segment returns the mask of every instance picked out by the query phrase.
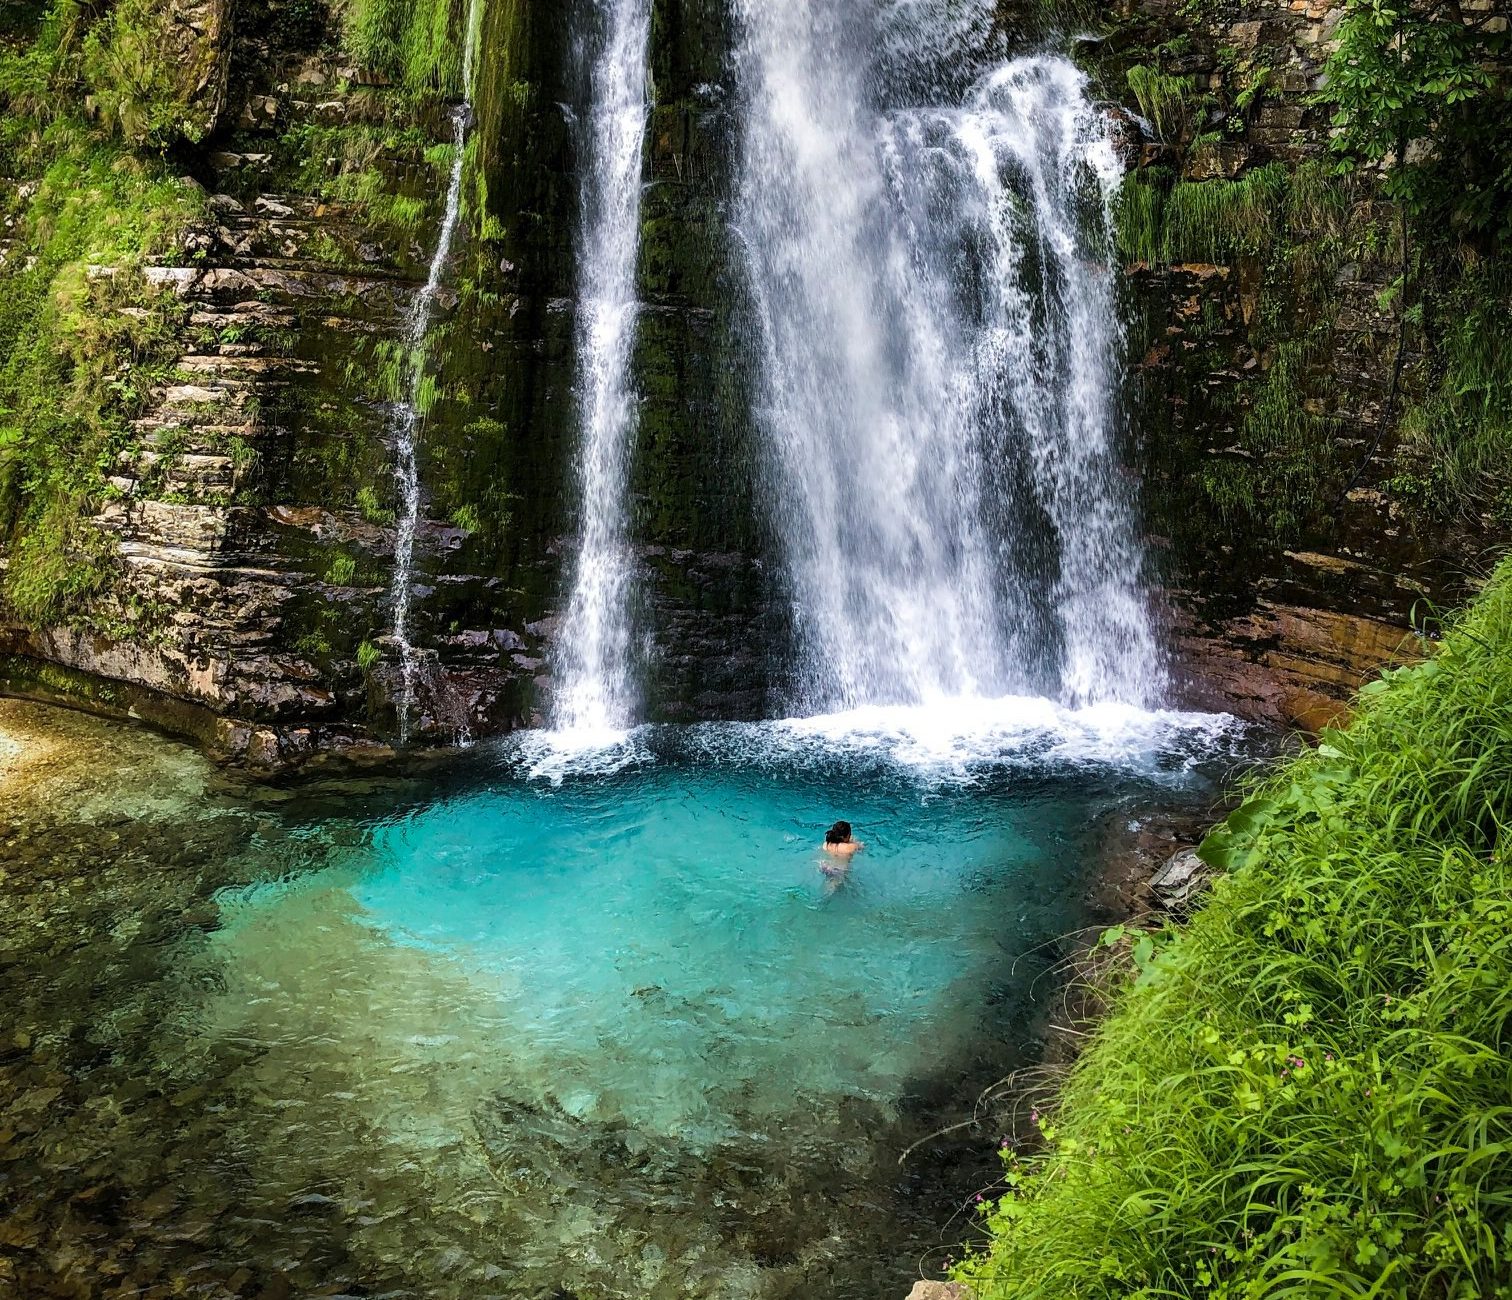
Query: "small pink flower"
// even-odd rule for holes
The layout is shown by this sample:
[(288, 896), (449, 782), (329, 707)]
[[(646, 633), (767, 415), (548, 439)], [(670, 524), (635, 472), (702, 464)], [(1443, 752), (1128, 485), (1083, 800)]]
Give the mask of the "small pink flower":
[(1030, 1116), (1031, 1123), (1038, 1123), (1040, 1119), (1040, 1112), (1036, 1109), (1032, 1109)]
[(979, 1203), (983, 1202), (984, 1198), (983, 1194), (979, 1192), (975, 1196), (975, 1201)]

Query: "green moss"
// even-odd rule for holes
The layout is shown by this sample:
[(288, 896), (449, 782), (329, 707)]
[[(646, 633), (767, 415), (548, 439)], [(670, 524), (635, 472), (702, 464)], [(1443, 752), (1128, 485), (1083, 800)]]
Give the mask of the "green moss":
[(1404, 460), (1427, 467), (1418, 503), (1425, 511), (1467, 514), (1488, 513), (1504, 526), (1512, 522), (1512, 276), (1504, 268), (1471, 267), (1433, 293), (1437, 382), (1423, 401), (1408, 410), (1403, 422)]
[(181, 141), (198, 142), (213, 125), (209, 105), (195, 103), (203, 88), (214, 83), (226, 34), (214, 28), (194, 31), (179, 21), (176, 9), (157, 0), (121, 0), (89, 30), (82, 47), (82, 73), (102, 120), (133, 144), (164, 148)]
[(69, 89), (88, 57), (81, 44), (86, 14), (68, 2), (54, 5), (30, 46), (0, 50), (0, 169), (19, 179), (2, 214), (14, 237), (0, 286), (0, 529), (9, 557), (3, 596), (24, 619), (37, 625), (75, 614), (107, 583), (110, 545), (88, 518), (112, 492), (106, 480), (133, 437), (130, 425), (174, 360), (185, 311), (174, 300), (149, 292), (137, 268), (172, 256), (182, 230), (201, 213), (199, 194), (154, 156), (138, 156), (103, 128), (71, 111)]
[(1227, 876), (1185, 931), (1104, 936), (1113, 951), (1132, 949), (1134, 971), (1053, 1105), (1036, 1114), (1043, 1146), (1033, 1158), (1006, 1158), (1007, 1194), (985, 1209), (992, 1247), (961, 1270), (983, 1300), (1271, 1296), (1492, 1297), (1512, 1289), (1512, 1086), (1507, 1067), (1512, 1008), (1512, 724), (1512, 564), (1505, 565), (1469, 614), (1451, 624), (1434, 659), (1368, 685), (1355, 723), (1274, 772), (1200, 852)]
[[(108, 549), (87, 517), (109, 493), (105, 479), (132, 438), (130, 419), (145, 407), (153, 384), (164, 377), (177, 354), (176, 333), (185, 313), (177, 303), (151, 294), (131, 269), (189, 209), (187, 194), (174, 185), (135, 176), (135, 166), (107, 166), (104, 157), (93, 153), (83, 165), (73, 156), (54, 162), (21, 219), (21, 245), (35, 261), (8, 281), (0, 306), (0, 340), (7, 357), (0, 369), (0, 515), (11, 543), (4, 595), (26, 620), (39, 624), (77, 610), (83, 598), (102, 586)], [(85, 267), (102, 261), (117, 273), (90, 280)]]
[(1288, 541), (1303, 535), (1312, 521), (1337, 498), (1346, 468), (1339, 450), (1340, 423), (1323, 412), (1323, 400), (1313, 394), (1321, 385), (1321, 348), (1330, 341), (1327, 331), (1314, 337), (1283, 342), (1244, 412), (1236, 442), (1238, 453), (1212, 459), (1198, 477), (1198, 485), (1218, 518), (1233, 531)]
[(324, 581), (332, 586), (346, 586), (351, 584), (356, 574), (356, 562), (346, 553), (337, 553), (332, 558), (325, 572)]
[(464, 89), (461, 85), (463, 42), (461, 35), (468, 9), (453, 0), (346, 0), (342, 6), (343, 41), (348, 54), (364, 66), (384, 74), (411, 92), (461, 97)]
[(382, 526), (391, 526), (396, 518), (394, 509), (384, 506), (376, 490), (371, 485), (365, 485), (357, 491), (355, 502), (364, 519), (370, 523)]
[[(1166, 169), (1146, 168), (1128, 177), (1116, 209), (1119, 248), (1125, 258), (1162, 273), (1166, 267), (1209, 263), (1230, 268), (1226, 279), (1206, 283), (1199, 295), (1201, 313), (1187, 312), (1160, 327), (1179, 340), (1172, 361), (1201, 404), (1187, 424), (1164, 434), (1154, 454), (1165, 471), (1152, 497), (1161, 527), (1181, 537), (1187, 551), (1216, 535), (1266, 547), (1295, 544), (1320, 522), (1342, 492), (1351, 468), (1340, 453), (1341, 422), (1332, 414), (1337, 400), (1327, 379), (1341, 265), (1348, 252), (1348, 184), (1320, 163), (1289, 168), (1273, 163), (1232, 180), (1176, 181)], [(1233, 365), (1233, 346), (1246, 341), (1260, 363), (1252, 375), (1214, 386), (1207, 378)], [(1231, 426), (1230, 445), (1213, 454), (1213, 431)], [(1168, 396), (1157, 397), (1168, 414)]]

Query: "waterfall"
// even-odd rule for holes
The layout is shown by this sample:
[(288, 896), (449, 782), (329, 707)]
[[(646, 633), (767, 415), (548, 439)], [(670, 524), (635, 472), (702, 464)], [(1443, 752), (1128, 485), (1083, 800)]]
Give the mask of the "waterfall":
[(559, 730), (587, 733), (621, 729), (631, 723), (634, 702), (629, 670), (631, 629), (628, 604), (632, 566), (627, 537), (627, 469), (638, 416), (629, 373), (638, 317), (636, 286), (643, 150), (649, 109), (647, 66), (650, 25), (650, 0), (584, 0), (579, 10), (588, 18), (576, 46), (587, 84), (588, 109), (580, 123), (582, 131), (576, 345), (579, 434), (578, 479), (581, 527), (574, 579), (553, 665), (557, 684), (553, 721)]
[(968, 87), (947, 84), (948, 46), (981, 43), (991, 4), (939, 0), (735, 0), (742, 33), (736, 59), (744, 119), (734, 222), (747, 276), (773, 531), (781, 540), (800, 643), (799, 704), (808, 711), (1044, 692), (1076, 705), (1110, 700), (1141, 704), (1158, 688), (1159, 661), (1140, 583), (1141, 560), (1130, 493), (1117, 461), (1116, 410), (1120, 342), (1111, 265), (1109, 204), (1121, 172), (1104, 120), (1088, 101), (1083, 74), (1059, 57), (1020, 58), (985, 71)]
[(397, 407), (394, 425), (396, 452), (395, 472), (400, 494), (391, 595), (393, 611), (393, 638), (399, 649), (402, 686), (398, 711), (401, 743), (407, 743), (421, 660), (410, 634), (413, 593), (414, 550), (422, 502), (416, 449), (423, 419), (421, 391), (426, 376), (428, 359), (425, 346), (459, 225), (467, 139), (472, 120), (471, 91), (478, 23), (478, 0), (471, 0), (467, 13), (462, 72), (463, 99), (451, 109), (451, 123), (454, 148), (438, 239), (425, 283), (412, 302), (404, 326), (407, 394)]

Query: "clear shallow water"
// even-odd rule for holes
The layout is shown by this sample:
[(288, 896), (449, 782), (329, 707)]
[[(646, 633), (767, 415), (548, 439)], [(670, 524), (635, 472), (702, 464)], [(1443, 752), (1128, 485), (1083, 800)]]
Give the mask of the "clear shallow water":
[[(1097, 918), (1088, 897), (1112, 828), (1210, 802), (1213, 774), (1238, 758), (1233, 735), (1211, 719), (1116, 712), (1079, 714), (1006, 700), (918, 713), (883, 711), (760, 726), (641, 730), (605, 749), (551, 756), (539, 735), (480, 750), (425, 786), (312, 790), (280, 807), (206, 794), (144, 827), (77, 899), (39, 882), (21, 897), (24, 941), (6, 954), (26, 1054), (0, 1115), (0, 1132), (21, 1116), (27, 1205), (57, 1205), (56, 1233), (79, 1221), (78, 1194), (105, 1186), (129, 1271), (155, 1239), (161, 1271), (218, 1280), (246, 1268), (248, 1294), (281, 1277), (289, 1292), (418, 1296), (901, 1297), (923, 1260), (938, 1262), (970, 1229), (952, 1216), (994, 1177), (998, 1116), (897, 1162), (909, 1144), (969, 1115), (979, 1090), (1035, 1056), (1054, 987), (1044, 942)], [(851, 818), (868, 845), (838, 888), (818, 870), (821, 830), (839, 814)], [(99, 1235), (78, 1240), (80, 1267), (101, 1264)]]

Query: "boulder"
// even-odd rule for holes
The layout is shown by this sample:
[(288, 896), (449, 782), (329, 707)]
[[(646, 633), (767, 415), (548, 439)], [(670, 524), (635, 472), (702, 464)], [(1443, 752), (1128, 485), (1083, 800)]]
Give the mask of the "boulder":
[(959, 1282), (944, 1282), (921, 1280), (915, 1284), (906, 1300), (975, 1300), (975, 1292), (969, 1287)]
[(1171, 856), (1152, 879), (1151, 888), (1162, 906), (1168, 910), (1179, 910), (1184, 908), (1208, 885), (1210, 870), (1193, 848), (1184, 848)]

